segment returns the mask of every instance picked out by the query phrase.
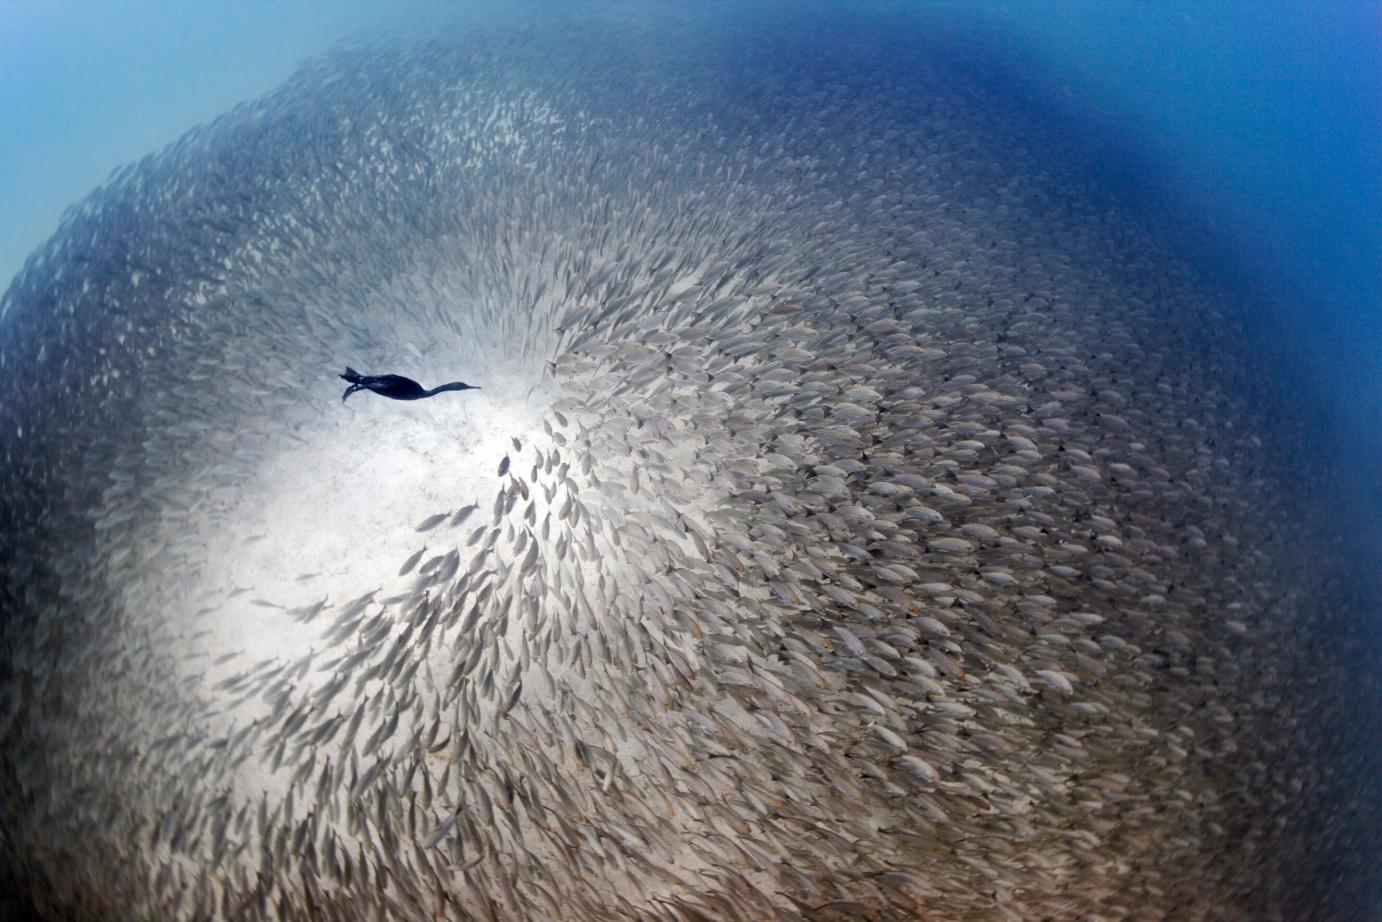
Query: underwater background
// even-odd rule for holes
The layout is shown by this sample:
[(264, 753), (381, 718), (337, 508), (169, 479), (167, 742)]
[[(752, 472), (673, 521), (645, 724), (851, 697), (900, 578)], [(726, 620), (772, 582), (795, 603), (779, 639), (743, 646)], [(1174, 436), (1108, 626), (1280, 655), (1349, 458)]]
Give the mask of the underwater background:
[[(1264, 310), (1289, 324), (1326, 395), (1335, 395), (1359, 439), (1382, 430), (1382, 320), (1378, 308), (1382, 279), (1382, 182), (1377, 165), (1382, 149), (1382, 76), (1379, 72), (1382, 6), (1375, 2), (1115, 3), (802, 4), (793, 15), (827, 17), (858, 8), (901, 15), (916, 9), (960, 28), (1018, 75), (1040, 87), (1053, 110), (1076, 121), (1089, 142), (1114, 149), (1106, 165), (1145, 195), (1163, 197), (1197, 216), (1235, 268), (1263, 287)], [(137, 160), (233, 105), (273, 88), (302, 60), (345, 38), (443, 24), (503, 26), (582, 15), (531, 4), (445, 4), (289, 3), (213, 11), (178, 3), (24, 3), (5, 3), (1, 87), (6, 220), (0, 232), (0, 276), (11, 277), (69, 204), (99, 183), (115, 166)], [(1378, 488), (1362, 458), (1376, 457), (1376, 441), (1356, 452), (1359, 478)], [(580, 2), (575, 9), (617, 18), (627, 10)]]
[[(4, 425), (0, 555), (0, 918), (1045, 918), (1382, 919), (1382, 473), (1382, 3), (1290, 3), (248, 4), (0, 3), (0, 424)], [(346, 366), (483, 387), (399, 407), (366, 393), (337, 402)]]

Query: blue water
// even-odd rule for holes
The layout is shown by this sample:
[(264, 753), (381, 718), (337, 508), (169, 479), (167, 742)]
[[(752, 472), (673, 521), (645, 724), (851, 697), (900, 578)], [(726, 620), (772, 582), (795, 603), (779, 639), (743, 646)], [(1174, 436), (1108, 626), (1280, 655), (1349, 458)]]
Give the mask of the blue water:
[[(1382, 101), (1382, 2), (1109, 2), (862, 4), (883, 15), (943, 21), (968, 34), (1040, 90), (1098, 144), (1110, 144), (1143, 193), (1192, 214), (1221, 260), (1250, 284), (1264, 318), (1279, 320), (1312, 379), (1361, 497), (1382, 507), (1378, 470), (1382, 441)], [(247, 98), (266, 92), (287, 77), (298, 62), (347, 37), (446, 24), (466, 29), (550, 16), (552, 11), (530, 4), (334, 3), (251, 5), (231, 10), (180, 3), (71, 4), (0, 2), (0, 271), (5, 281), (53, 230), (62, 211), (120, 165), (136, 160)], [(588, 4), (564, 11), (571, 16), (679, 15), (678, 6)], [(834, 16), (831, 4), (799, 4), (775, 9), (770, 15)]]
[[(1089, 130), (1116, 144), (1147, 193), (1161, 197), (1194, 216), (1217, 249), (1208, 256), (1231, 265), (1259, 302), (1262, 318), (1276, 320), (1305, 364), (1333, 431), (1361, 498), (1374, 510), (1382, 499), (1382, 4), (1375, 2), (1240, 3), (1105, 3), (1007, 6), (985, 17), (996, 39), (1018, 50), (1028, 71), (1045, 83), (1058, 102), (1083, 118)], [(1369, 540), (1377, 547), (1380, 533), (1371, 530)]]

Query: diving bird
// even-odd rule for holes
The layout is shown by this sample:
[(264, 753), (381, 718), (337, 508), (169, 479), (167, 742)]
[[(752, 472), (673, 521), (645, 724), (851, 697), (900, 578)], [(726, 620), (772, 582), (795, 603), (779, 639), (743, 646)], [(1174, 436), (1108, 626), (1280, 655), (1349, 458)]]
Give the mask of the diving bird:
[(358, 390), (368, 389), (382, 396), (397, 400), (417, 400), (427, 398), (446, 391), (456, 391), (480, 388), (461, 382), (452, 382), (429, 389), (425, 389), (417, 382), (406, 377), (391, 374), (383, 375), (362, 375), (348, 366), (340, 377), (351, 385), (343, 394), (343, 402), (353, 393)]

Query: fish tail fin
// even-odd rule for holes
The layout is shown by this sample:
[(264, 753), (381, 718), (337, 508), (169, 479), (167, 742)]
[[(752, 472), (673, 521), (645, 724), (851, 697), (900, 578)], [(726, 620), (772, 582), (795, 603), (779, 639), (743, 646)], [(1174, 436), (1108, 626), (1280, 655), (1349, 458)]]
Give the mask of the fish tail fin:
[(357, 384), (361, 378), (360, 374), (351, 367), (347, 366), (344, 374), (340, 375), (341, 378), (353, 384)]

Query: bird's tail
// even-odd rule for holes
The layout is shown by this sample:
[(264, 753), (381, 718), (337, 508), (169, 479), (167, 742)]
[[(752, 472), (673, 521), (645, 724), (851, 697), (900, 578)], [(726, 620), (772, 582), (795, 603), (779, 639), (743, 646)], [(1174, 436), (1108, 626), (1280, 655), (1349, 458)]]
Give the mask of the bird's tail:
[(353, 384), (358, 384), (362, 376), (353, 369), (347, 366), (345, 372), (341, 375), (339, 377)]

